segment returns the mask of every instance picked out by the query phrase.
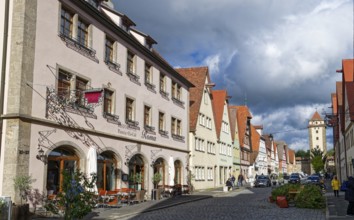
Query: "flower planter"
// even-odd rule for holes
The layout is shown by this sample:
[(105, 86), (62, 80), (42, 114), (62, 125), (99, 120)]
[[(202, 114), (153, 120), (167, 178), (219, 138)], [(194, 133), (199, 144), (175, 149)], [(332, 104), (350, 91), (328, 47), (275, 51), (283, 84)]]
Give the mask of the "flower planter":
[(12, 208), (12, 218), (13, 220), (24, 219), (30, 219), (29, 212), (29, 204), (24, 204), (22, 205), (13, 205)]
[(289, 207), (288, 202), (289, 201), (287, 201), (285, 196), (277, 196), (276, 204), (281, 208), (287, 208)]

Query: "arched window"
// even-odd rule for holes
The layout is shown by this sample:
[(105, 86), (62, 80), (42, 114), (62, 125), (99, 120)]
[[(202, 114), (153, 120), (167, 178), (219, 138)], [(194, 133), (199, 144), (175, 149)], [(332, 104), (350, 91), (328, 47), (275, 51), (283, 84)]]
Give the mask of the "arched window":
[(129, 188), (133, 188), (137, 190), (144, 189), (144, 162), (141, 155), (137, 154), (139, 155), (135, 155), (130, 159), (129, 164)]
[(181, 184), (182, 180), (181, 178), (182, 176), (182, 172), (181, 174), (182, 169), (181, 168), (182, 166), (180, 161), (175, 161), (174, 164), (175, 170), (174, 183), (177, 184)]
[(47, 189), (50, 195), (51, 193), (55, 194), (60, 191), (61, 191), (62, 187), (63, 179), (63, 174), (62, 174), (64, 170), (68, 171), (70, 173), (74, 172), (75, 170), (79, 168), (79, 158), (75, 153), (74, 149), (72, 147), (68, 146), (62, 146), (64, 147), (59, 147), (55, 149), (48, 155), (47, 178)]
[(97, 187), (98, 189), (109, 190), (113, 190), (117, 188), (116, 185), (116, 173), (117, 161), (114, 156), (113, 152), (108, 151), (100, 154), (97, 159)]
[(162, 178), (161, 179), (160, 183), (157, 184), (160, 185), (165, 185), (165, 164), (163, 159), (161, 158), (160, 158), (156, 160), (153, 166), (154, 174), (156, 173), (160, 173)]

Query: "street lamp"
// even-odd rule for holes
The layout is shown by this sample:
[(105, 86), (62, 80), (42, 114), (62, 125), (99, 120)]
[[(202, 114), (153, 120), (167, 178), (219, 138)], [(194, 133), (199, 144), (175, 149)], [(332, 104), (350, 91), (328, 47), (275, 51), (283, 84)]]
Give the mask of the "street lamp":
[(43, 150), (41, 147), (40, 150), (39, 150), (37, 155), (36, 156), (37, 159), (41, 161), (46, 165), (48, 160), (47, 159), (47, 155), (45, 155)]

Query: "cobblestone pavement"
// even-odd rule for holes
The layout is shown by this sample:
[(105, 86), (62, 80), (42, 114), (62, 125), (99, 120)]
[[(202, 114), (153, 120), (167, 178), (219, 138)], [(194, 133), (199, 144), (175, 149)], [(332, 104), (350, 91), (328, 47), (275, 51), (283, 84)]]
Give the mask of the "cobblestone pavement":
[[(267, 202), (267, 200), (271, 192), (271, 188), (253, 188), (251, 189), (236, 190), (234, 191), (225, 193), (221, 192), (204, 192), (203, 195), (192, 195), (196, 200), (187, 203), (184, 201), (189, 196), (183, 196), (167, 200), (146, 208), (142, 212), (133, 214), (134, 206), (123, 208), (132, 208), (130, 212), (125, 214), (117, 210), (117, 212), (101, 212), (99, 216), (89, 218), (92, 219), (113, 219), (138, 220), (142, 219), (151, 220), (170, 220), (180, 219), (184, 220), (191, 219), (201, 219), (205, 220), (212, 219), (240, 219), (244, 220), (253, 219), (270, 219), (275, 220), (279, 219), (295, 220), (302, 219), (321, 220), (326, 219), (326, 210), (302, 209), (293, 207), (285, 208), (279, 208), (276, 204)], [(165, 205), (165, 208), (156, 209), (157, 207), (161, 207), (161, 205)], [(172, 206), (168, 206), (168, 200)]]

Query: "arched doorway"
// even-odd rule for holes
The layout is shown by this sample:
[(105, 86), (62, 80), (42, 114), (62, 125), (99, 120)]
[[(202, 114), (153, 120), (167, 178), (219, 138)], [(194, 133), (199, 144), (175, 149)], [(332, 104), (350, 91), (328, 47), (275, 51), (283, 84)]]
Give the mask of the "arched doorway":
[(57, 148), (50, 152), (48, 156), (47, 177), (47, 186), (48, 194), (57, 194), (62, 189), (63, 179), (63, 172), (64, 170), (70, 173), (72, 173), (79, 168), (79, 159), (72, 146), (63, 146)]
[(144, 184), (145, 186), (144, 179), (144, 163), (142, 155), (138, 154), (136, 155), (134, 155), (130, 160), (128, 165), (129, 167), (129, 188), (132, 188), (138, 190), (144, 189)]
[(160, 173), (161, 175), (161, 181), (156, 185), (165, 185), (165, 163), (163, 158), (158, 158), (153, 165), (153, 174), (155, 175), (156, 173)]
[(174, 163), (175, 172), (174, 181), (175, 184), (181, 184), (182, 182), (182, 165), (180, 161), (178, 160), (177, 159)]
[(106, 151), (97, 156), (97, 187), (98, 189), (109, 190), (113, 190), (117, 188), (116, 186), (117, 172), (117, 160), (116, 160), (113, 152), (109, 151)]

